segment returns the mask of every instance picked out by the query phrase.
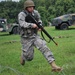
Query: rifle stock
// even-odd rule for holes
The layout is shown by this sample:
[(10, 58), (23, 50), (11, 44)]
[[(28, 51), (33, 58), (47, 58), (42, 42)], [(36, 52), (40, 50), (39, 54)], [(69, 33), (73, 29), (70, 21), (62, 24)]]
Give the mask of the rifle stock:
[(52, 40), (55, 44), (56, 45), (58, 45), (54, 40), (43, 27), (43, 26), (39, 24), (31, 14), (28, 14), (28, 16), (33, 22), (34, 23), (39, 27), (37, 28), (39, 28), (45, 33), (48, 38)]

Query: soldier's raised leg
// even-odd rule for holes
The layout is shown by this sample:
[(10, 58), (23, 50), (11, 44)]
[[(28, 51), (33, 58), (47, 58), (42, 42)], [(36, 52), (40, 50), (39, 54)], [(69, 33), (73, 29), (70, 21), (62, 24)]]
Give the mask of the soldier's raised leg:
[(62, 69), (62, 68), (56, 65), (55, 60), (53, 54), (50, 49), (46, 46), (46, 42), (39, 37), (38, 35), (36, 38), (36, 41), (34, 42), (35, 46), (39, 49), (47, 60), (50, 65), (51, 65), (52, 69), (52, 71), (61, 71)]

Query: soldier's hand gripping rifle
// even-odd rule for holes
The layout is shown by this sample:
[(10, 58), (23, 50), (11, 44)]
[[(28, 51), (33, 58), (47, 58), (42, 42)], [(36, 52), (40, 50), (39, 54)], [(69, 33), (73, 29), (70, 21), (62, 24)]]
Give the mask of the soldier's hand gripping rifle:
[(55, 44), (56, 45), (58, 45), (54, 40), (43, 27), (44, 26), (40, 25), (41, 24), (37, 22), (34, 17), (30, 14), (28, 14), (29, 19), (33, 21), (33, 23), (35, 23), (38, 27), (39, 28), (45, 33), (48, 38), (52, 40)]

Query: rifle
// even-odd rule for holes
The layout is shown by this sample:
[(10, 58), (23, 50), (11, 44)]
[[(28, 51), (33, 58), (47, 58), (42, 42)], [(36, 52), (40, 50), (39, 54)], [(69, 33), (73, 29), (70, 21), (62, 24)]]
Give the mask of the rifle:
[(44, 26), (40, 25), (41, 24), (37, 22), (34, 17), (30, 14), (27, 15), (28, 19), (32, 20), (32, 23), (35, 23), (38, 27), (39, 28), (45, 33), (48, 38), (52, 40), (55, 44), (56, 45), (58, 45), (54, 40), (43, 27)]

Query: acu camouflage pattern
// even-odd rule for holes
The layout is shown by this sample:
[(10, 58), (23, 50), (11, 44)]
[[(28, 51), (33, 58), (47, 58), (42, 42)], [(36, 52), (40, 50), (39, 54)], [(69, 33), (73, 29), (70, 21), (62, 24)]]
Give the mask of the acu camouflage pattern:
[[(36, 33), (32, 34), (33, 32), (35, 32), (34, 29), (32, 27), (34, 23), (31, 23), (31, 22), (27, 22), (25, 20), (27, 16), (28, 13), (27, 11), (20, 12), (18, 16), (19, 25), (20, 25), (21, 29), (20, 29), (20, 33), (22, 37), (30, 37), (31, 38), (31, 37), (35, 37), (36, 34), (37, 32), (37, 30), (35, 29), (36, 30)], [(34, 10), (34, 12), (32, 14), (35, 18), (37, 20), (37, 22), (41, 22), (42, 23), (42, 21), (40, 20), (40, 16), (39, 14), (38, 11)], [(27, 34), (27, 33), (29, 33)], [(32, 35), (31, 35), (32, 34)]]
[[(26, 16), (27, 16), (24, 12), (20, 12), (18, 16), (18, 18), (19, 24), (22, 29), (21, 30), (21, 37), (22, 51), (22, 56), (24, 60), (32, 61), (31, 60), (33, 59), (34, 55), (34, 45), (38, 50), (42, 51), (41, 52), (47, 60), (49, 63), (50, 63), (55, 60), (53, 55), (49, 48), (46, 46), (46, 42), (42, 39), (41, 39), (39, 35), (34, 32), (35, 33), (31, 35), (27, 34), (29, 35), (25, 34), (26, 29), (30, 29), (31, 34), (32, 32), (33, 28), (32, 30), (33, 23), (29, 23), (25, 21)], [(41, 19), (40, 21), (40, 17), (39, 13), (35, 10), (34, 11), (32, 14), (33, 16), (37, 18), (37, 21), (42, 23)]]

